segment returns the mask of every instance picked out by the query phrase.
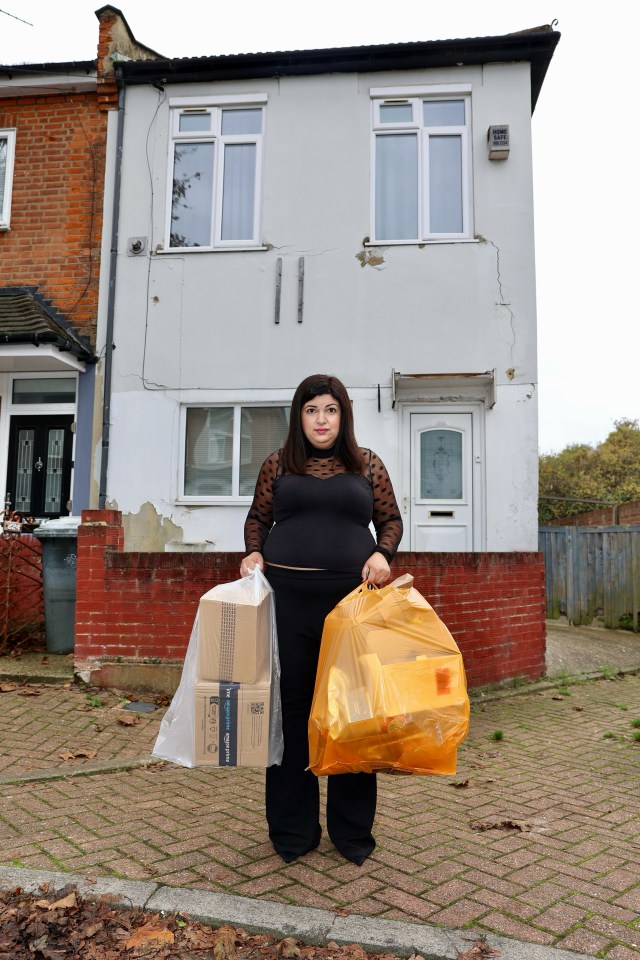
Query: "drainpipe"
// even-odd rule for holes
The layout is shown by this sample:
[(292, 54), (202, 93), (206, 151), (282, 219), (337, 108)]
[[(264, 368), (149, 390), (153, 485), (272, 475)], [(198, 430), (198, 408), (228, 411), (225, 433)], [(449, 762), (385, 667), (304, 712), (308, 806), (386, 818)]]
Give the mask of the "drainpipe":
[(122, 148), (123, 143), (125, 90), (120, 67), (116, 66), (115, 73), (118, 90), (118, 109), (116, 135), (116, 143), (111, 236), (105, 346), (101, 459), (99, 501), (99, 509), (104, 509), (106, 504), (110, 432), (111, 387), (115, 299), (115, 290), (120, 202)]

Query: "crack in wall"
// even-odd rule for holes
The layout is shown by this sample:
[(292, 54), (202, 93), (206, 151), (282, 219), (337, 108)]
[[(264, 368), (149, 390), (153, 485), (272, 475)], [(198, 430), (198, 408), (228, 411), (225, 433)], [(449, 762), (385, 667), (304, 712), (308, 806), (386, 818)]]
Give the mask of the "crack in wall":
[(506, 308), (509, 318), (509, 324), (511, 331), (511, 343), (510, 348), (511, 366), (508, 371), (513, 371), (512, 375), (508, 374), (510, 381), (515, 376), (514, 355), (516, 339), (515, 320), (515, 315), (511, 307), (510, 301), (505, 299), (501, 273), (501, 266), (500, 262), (501, 252), (499, 247), (491, 240), (481, 235), (477, 235), (476, 239), (481, 242), (490, 244), (494, 249), (496, 253), (496, 277), (499, 294), (499, 299), (495, 304)]

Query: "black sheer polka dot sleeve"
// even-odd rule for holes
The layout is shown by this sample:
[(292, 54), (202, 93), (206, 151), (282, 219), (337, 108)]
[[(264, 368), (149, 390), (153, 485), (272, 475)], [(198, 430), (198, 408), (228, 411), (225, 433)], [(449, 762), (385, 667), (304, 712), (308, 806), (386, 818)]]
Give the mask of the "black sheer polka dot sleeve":
[(264, 462), (260, 470), (256, 484), (253, 501), (246, 519), (244, 529), (245, 548), (247, 553), (258, 552), (262, 553), (264, 544), (268, 534), (273, 524), (273, 484), (278, 474), (279, 460), (279, 452), (273, 452)]
[(403, 522), (389, 475), (382, 461), (374, 452), (367, 450), (365, 456), (374, 493), (373, 524), (376, 532), (377, 542), (376, 550), (384, 556), (390, 563), (396, 553), (403, 533)]

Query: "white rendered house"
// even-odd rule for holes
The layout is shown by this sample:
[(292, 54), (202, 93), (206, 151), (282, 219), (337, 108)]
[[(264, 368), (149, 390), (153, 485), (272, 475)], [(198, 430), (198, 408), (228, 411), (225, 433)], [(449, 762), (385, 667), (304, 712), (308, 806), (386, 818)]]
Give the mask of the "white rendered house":
[(189, 59), (126, 61), (116, 65), (120, 91), (119, 110), (110, 116), (98, 348), (104, 375), (104, 431), (95, 437), (94, 506), (118, 508), (123, 513), (127, 550), (243, 550), (242, 528), (260, 463), (283, 440), (292, 392), (303, 377), (320, 371), (337, 375), (352, 396), (358, 441), (379, 453), (389, 469), (405, 520), (404, 551), (537, 551), (537, 424), (536, 311), (530, 118), (560, 34), (543, 27), (499, 37)]

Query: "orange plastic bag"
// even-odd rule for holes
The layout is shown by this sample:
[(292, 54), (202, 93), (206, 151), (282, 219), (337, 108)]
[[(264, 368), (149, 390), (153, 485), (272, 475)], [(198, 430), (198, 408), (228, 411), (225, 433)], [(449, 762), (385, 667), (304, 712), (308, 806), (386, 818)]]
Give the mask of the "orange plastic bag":
[(317, 775), (382, 771), (418, 774), (453, 774), (456, 770), (456, 750), (468, 732), (469, 706), (463, 662), (459, 649), (444, 623), (413, 585), (413, 577), (407, 574), (382, 589), (371, 589), (364, 583), (344, 598), (325, 619), (314, 694), (309, 721), (309, 769)]

